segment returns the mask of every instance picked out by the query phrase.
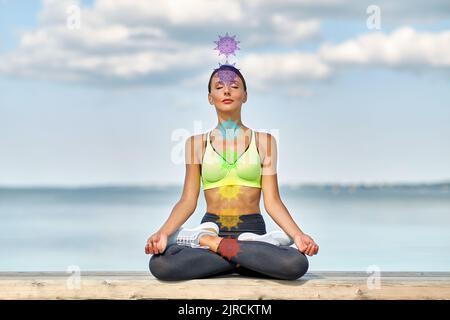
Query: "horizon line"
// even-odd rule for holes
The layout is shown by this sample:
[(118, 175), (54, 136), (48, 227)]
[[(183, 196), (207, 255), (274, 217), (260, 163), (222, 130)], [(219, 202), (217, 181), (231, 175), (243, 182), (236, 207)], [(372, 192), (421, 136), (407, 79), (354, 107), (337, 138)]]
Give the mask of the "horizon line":
[[(134, 188), (157, 187), (182, 187), (184, 183), (176, 183), (172, 182), (164, 183), (159, 182), (147, 183), (101, 183), (79, 184), (27, 184), (29, 185), (21, 184), (8, 184), (0, 185), (0, 189), (14, 189), (47, 188), (64, 188), (68, 189), (91, 188)], [(400, 181), (394, 182), (308, 182), (286, 183), (280, 183), (279, 187), (316, 187), (337, 186), (341, 187), (378, 186), (430, 186), (450, 184), (450, 179), (443, 179), (439, 180), (430, 181), (404, 182)]]

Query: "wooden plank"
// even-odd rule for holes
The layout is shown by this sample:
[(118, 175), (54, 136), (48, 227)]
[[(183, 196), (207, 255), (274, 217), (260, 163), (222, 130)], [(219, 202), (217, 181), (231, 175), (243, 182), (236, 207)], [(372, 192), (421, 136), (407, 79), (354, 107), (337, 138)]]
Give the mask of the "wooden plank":
[(379, 288), (368, 280), (369, 274), (362, 272), (310, 272), (300, 279), (295, 281), (275, 280), (244, 277), (236, 274), (205, 279), (198, 279), (186, 281), (160, 281), (147, 272), (82, 272), (79, 279), (69, 274), (62, 272), (0, 272), (0, 299), (220, 299), (287, 299), (450, 299), (450, 272), (381, 272), (380, 277)]

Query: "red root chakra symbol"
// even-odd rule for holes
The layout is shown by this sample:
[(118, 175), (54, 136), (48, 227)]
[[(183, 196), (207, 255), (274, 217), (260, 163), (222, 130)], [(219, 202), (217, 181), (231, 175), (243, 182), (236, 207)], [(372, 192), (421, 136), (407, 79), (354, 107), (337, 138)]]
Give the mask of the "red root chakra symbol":
[(220, 249), (220, 255), (228, 259), (229, 260), (240, 252), (240, 246), (237, 240), (232, 238), (222, 238), (220, 245), (219, 243)]

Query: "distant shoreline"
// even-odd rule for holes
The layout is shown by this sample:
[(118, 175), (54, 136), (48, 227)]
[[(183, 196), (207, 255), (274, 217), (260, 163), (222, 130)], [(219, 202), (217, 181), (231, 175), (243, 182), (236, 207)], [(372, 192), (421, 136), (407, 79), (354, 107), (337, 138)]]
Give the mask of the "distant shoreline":
[[(436, 182), (415, 182), (408, 183), (404, 182), (368, 183), (314, 183), (280, 184), (280, 188), (286, 189), (317, 189), (321, 190), (326, 189), (364, 189), (368, 190), (373, 189), (389, 189), (393, 190), (398, 189), (433, 189), (446, 190), (450, 191), (450, 180), (446, 181)], [(129, 191), (134, 190), (161, 190), (175, 188), (175, 189), (182, 188), (183, 184), (93, 184), (91, 185), (30, 185), (26, 186), (16, 185), (0, 185), (0, 191), (27, 190), (49, 190), (47, 191), (56, 190), (112, 190), (116, 191), (121, 190), (125, 190)]]

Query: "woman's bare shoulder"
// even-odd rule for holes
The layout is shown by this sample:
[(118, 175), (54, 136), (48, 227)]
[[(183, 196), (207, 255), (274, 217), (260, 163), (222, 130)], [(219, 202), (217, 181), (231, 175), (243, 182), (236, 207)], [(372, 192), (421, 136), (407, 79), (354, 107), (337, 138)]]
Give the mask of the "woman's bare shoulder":
[(255, 129), (256, 137), (256, 142), (258, 150), (261, 156), (264, 158), (267, 152), (270, 156), (272, 152), (276, 150), (276, 141), (275, 137), (271, 134), (267, 132), (257, 131)]
[(190, 136), (186, 141), (186, 152), (190, 152), (188, 153), (190, 154), (189, 159), (194, 162), (190, 162), (192, 163), (198, 164), (202, 162), (201, 161), (203, 154), (205, 150), (206, 146), (207, 133), (200, 133), (202, 134), (198, 134)]

